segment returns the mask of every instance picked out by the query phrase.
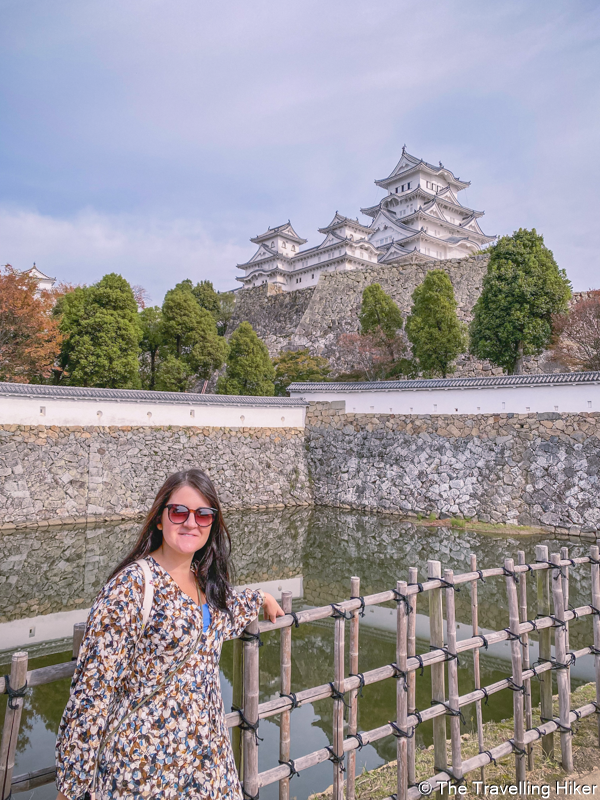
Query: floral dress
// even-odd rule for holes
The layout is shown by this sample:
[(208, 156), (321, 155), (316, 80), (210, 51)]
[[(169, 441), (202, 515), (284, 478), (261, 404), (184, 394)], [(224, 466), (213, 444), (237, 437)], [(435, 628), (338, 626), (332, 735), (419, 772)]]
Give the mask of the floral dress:
[[(152, 612), (142, 635), (143, 574), (140, 567), (132, 563), (106, 585), (92, 606), (71, 688), (71, 694), (60, 725), (56, 752), (57, 788), (70, 800), (81, 798), (90, 790), (96, 757), (105, 733), (109, 732), (183, 660), (186, 665), (170, 679), (160, 691), (120, 725), (101, 750), (95, 787), (97, 800), (132, 800), (136, 798), (188, 798), (192, 800), (241, 800), (242, 794), (229, 740), (219, 682), (219, 662), (223, 640), (235, 637), (257, 616), (262, 602), (261, 592), (249, 590), (231, 593), (228, 603), (232, 616), (211, 607), (211, 623), (204, 633), (202, 610), (152, 557), (147, 559), (153, 575), (154, 593)], [(200, 635), (192, 656), (187, 656)]]

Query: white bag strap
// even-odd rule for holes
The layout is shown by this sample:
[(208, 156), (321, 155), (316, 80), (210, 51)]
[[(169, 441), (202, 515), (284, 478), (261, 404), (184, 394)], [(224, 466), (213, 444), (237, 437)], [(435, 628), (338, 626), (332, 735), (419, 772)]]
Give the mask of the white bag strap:
[(143, 572), (144, 576), (144, 594), (142, 610), (142, 628), (141, 633), (142, 635), (149, 618), (153, 602), (154, 588), (151, 570), (146, 559), (138, 559), (135, 563), (139, 565)]

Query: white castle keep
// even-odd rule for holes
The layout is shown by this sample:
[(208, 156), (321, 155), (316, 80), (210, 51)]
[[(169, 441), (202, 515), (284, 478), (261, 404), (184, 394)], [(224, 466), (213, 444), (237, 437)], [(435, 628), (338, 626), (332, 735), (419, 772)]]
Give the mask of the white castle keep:
[(463, 206), (458, 199), (458, 193), (469, 186), (471, 182), (462, 181), (440, 163), (437, 167), (411, 155), (403, 147), (401, 159), (388, 177), (374, 182), (389, 193), (376, 205), (360, 211), (373, 219), (368, 226), (337, 213), (329, 224), (319, 230), (325, 237), (320, 245), (302, 250), (301, 246), (307, 242), (297, 234), (289, 221), (250, 240), (259, 247), (250, 260), (237, 266), (244, 271), (244, 276), (236, 278), (248, 289), (268, 282), (281, 291), (292, 291), (316, 284), (322, 273), (355, 270), (378, 263), (396, 265), (415, 260), (424, 261), (465, 258), (497, 238), (483, 233), (477, 220), (485, 213)]

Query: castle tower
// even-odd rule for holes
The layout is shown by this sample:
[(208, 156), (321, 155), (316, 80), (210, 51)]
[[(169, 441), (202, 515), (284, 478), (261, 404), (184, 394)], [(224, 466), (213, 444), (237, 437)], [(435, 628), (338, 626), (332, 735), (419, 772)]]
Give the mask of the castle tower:
[(375, 206), (361, 209), (362, 213), (373, 218), (369, 240), (381, 251), (379, 262), (392, 264), (416, 258), (423, 260), (461, 258), (471, 255), (497, 237), (484, 235), (477, 220), (485, 214), (462, 205), (457, 194), (471, 184), (456, 176), (440, 162), (437, 167), (411, 155), (403, 147), (401, 159), (387, 178), (376, 180), (377, 185), (387, 190), (388, 194)]

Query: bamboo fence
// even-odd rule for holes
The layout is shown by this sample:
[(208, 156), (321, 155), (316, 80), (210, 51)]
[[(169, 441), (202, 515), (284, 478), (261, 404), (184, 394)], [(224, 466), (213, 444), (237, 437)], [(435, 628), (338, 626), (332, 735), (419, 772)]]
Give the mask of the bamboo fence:
[[(289, 780), (296, 774), (329, 760), (333, 764), (333, 800), (356, 798), (356, 750), (389, 736), (397, 737), (397, 788), (387, 800), (416, 800), (422, 795), (415, 783), (415, 729), (426, 720), (433, 720), (435, 774), (427, 779), (433, 791), (451, 783), (461, 783), (470, 772), (483, 771), (493, 761), (514, 755), (516, 783), (526, 781), (526, 770), (532, 768), (531, 744), (541, 738), (544, 754), (553, 756), (555, 733), (559, 737), (562, 767), (567, 773), (573, 771), (572, 723), (598, 712), (598, 734), (600, 747), (600, 550), (592, 545), (589, 556), (570, 559), (565, 548), (549, 557), (547, 546), (536, 546), (536, 563), (526, 564), (524, 552), (518, 553), (518, 564), (508, 557), (500, 568), (478, 569), (474, 554), (470, 559), (470, 572), (456, 575), (437, 561), (429, 560), (427, 579), (419, 584), (417, 569), (409, 569), (409, 581), (399, 581), (394, 589), (362, 597), (359, 578), (351, 579), (351, 600), (293, 613), (289, 592), (281, 598), (285, 614), (274, 623), (253, 621), (234, 653), (234, 671), (243, 685), (234, 687), (234, 696), (243, 709), (226, 715), (246, 800), (258, 799), (261, 788), (278, 782), (280, 800), (289, 800)], [(0, 679), (0, 692), (10, 694), (0, 744), (0, 800), (7, 800), (10, 796), (54, 781), (54, 766), (13, 777), (14, 761), (24, 696), (27, 689), (73, 675), (75, 661), (28, 671), (26, 651), (13, 654), (10, 675)], [(329, 618), (334, 617), (334, 650), (333, 681), (292, 693), (291, 677), (292, 627)], [(374, 606), (396, 601), (396, 661), (365, 672), (358, 672), (360, 616), (367, 606)], [(327, 698), (333, 699), (333, 741), (329, 746), (290, 760), (290, 715), (295, 707)], [(388, 723), (368, 731), (358, 732), (358, 693), (361, 687), (390, 679), (396, 679), (396, 706)], [(492, 748), (485, 750), (481, 703), (502, 690), (513, 691), (514, 736)], [(490, 578), (504, 578), (508, 602), (508, 627), (485, 635), (479, 633), (477, 583)], [(259, 655), (260, 633), (281, 630), (280, 697), (259, 704)], [(511, 675), (490, 685), (480, 686), (479, 649), (508, 640), (511, 650)], [(596, 701), (572, 710), (570, 666), (587, 654), (595, 657)], [(259, 720), (279, 715), (280, 719), (279, 766), (258, 772)], [(589, 564), (591, 571), (591, 603), (574, 609), (569, 607), (569, 572)], [(463, 707), (474, 705), (480, 753), (467, 759), (462, 759), (460, 727)], [(454, 592), (464, 584), (471, 588), (472, 637), (458, 641)], [(418, 594), (429, 595), (430, 652), (416, 655), (415, 619)], [(569, 650), (569, 625), (590, 614), (593, 619), (593, 644), (575, 651)], [(460, 696), (458, 681), (458, 655), (473, 652), (475, 690)], [(417, 670), (431, 669), (432, 706), (419, 712), (415, 706)], [(530, 688), (532, 676), (541, 682), (541, 721), (534, 727)], [(528, 618), (527, 573), (536, 573), (537, 613)], [(533, 631), (539, 636), (539, 663), (532, 665), (529, 659), (529, 636)], [(552, 716), (552, 672), (557, 674), (559, 716)], [(75, 625), (72, 657), (77, 657), (85, 626)], [(349, 623), (349, 675), (345, 675), (345, 622)], [(446, 717), (450, 717), (450, 765), (447, 752)], [(553, 630), (555, 654), (550, 655)]]

